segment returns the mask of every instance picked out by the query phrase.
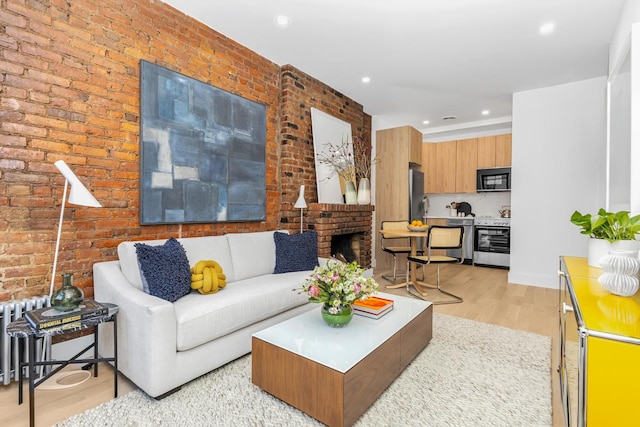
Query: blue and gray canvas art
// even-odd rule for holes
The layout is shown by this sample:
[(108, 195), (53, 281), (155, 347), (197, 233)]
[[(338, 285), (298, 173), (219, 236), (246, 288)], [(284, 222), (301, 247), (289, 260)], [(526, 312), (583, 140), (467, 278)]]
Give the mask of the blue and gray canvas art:
[(141, 216), (141, 224), (222, 222), (227, 221), (260, 221), (266, 218), (266, 176), (265, 157), (266, 135), (266, 109), (264, 105), (253, 102), (146, 61), (141, 61)]

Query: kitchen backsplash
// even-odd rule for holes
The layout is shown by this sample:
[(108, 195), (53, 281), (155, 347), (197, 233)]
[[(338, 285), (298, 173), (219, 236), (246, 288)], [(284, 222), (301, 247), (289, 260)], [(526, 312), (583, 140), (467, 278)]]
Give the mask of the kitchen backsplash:
[[(427, 194), (430, 206), (428, 216), (438, 216), (449, 217), (450, 211), (445, 207), (452, 202), (468, 202), (471, 206), (471, 211), (477, 216), (485, 216), (500, 217), (499, 210), (504, 206), (510, 206), (511, 196), (511, 192), (494, 192), (496, 193), (458, 194)], [(517, 216), (517, 212), (513, 212), (511, 216)]]

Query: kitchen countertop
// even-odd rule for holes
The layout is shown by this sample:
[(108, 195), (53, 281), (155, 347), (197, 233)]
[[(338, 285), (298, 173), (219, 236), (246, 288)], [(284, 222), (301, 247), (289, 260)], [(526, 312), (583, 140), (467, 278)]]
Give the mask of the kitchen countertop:
[(464, 219), (464, 218), (468, 219), (472, 219), (474, 218), (473, 216), (461, 217), (454, 217), (447, 215), (437, 216), (439, 215), (429, 215), (425, 218), (430, 219)]

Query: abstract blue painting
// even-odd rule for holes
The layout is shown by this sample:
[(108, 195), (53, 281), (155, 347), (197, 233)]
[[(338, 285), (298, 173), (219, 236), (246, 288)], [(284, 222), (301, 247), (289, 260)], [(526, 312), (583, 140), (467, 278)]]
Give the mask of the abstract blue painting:
[(260, 221), (266, 219), (266, 106), (254, 102), (157, 65), (141, 60), (141, 119), (140, 224), (201, 223), (236, 221)]

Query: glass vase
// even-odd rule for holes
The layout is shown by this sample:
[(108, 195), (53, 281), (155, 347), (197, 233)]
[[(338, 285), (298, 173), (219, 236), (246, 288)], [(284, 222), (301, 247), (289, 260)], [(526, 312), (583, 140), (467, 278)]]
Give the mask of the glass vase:
[(76, 309), (83, 302), (84, 296), (83, 291), (79, 288), (73, 285), (73, 273), (62, 273), (63, 280), (63, 284), (61, 288), (53, 294), (50, 300), (51, 306), (57, 310), (63, 312), (67, 312)]
[(350, 305), (345, 306), (335, 307), (325, 303), (322, 307), (321, 312), (323, 320), (331, 327), (342, 327), (348, 324), (351, 320), (353, 316), (353, 311)]
[(371, 199), (370, 186), (370, 182), (368, 178), (361, 178), (359, 183), (358, 190), (357, 200), (359, 205), (366, 205), (370, 204)]
[(352, 181), (347, 181), (345, 184), (345, 198), (346, 204), (357, 204), (357, 193), (355, 185), (356, 184)]

